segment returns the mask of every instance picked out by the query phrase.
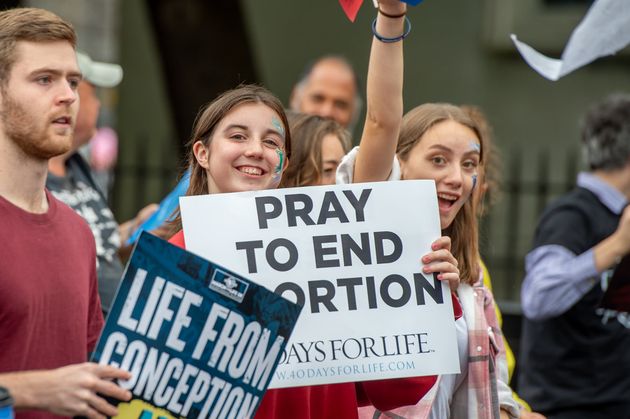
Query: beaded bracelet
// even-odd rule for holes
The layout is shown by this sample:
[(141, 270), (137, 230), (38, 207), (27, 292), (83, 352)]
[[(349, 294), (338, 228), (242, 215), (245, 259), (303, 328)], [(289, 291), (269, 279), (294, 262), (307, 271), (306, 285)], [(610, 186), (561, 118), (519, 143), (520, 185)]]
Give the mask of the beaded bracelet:
[(384, 43), (393, 43), (398, 42), (406, 38), (409, 34), (411, 30), (411, 24), (409, 18), (405, 16), (405, 22), (406, 28), (403, 34), (399, 36), (390, 38), (389, 37), (385, 37), (379, 34), (376, 30), (377, 19), (375, 18), (372, 24), (372, 31), (375, 38)]
[(382, 15), (386, 17), (395, 19), (398, 18), (404, 17), (406, 14), (406, 12), (404, 12), (400, 14), (395, 15), (387, 13), (381, 10), (379, 4), (378, 8), (378, 12)]

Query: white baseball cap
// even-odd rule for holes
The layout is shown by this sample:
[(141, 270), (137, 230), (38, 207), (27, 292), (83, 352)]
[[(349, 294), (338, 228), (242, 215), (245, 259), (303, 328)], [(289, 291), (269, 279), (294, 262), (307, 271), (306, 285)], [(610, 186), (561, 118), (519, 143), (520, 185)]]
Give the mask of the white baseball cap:
[(123, 71), (121, 66), (117, 64), (105, 63), (93, 61), (87, 54), (77, 51), (77, 61), (83, 76), (83, 79), (96, 86), (101, 87), (113, 87), (117, 85), (121, 82), (123, 75)]

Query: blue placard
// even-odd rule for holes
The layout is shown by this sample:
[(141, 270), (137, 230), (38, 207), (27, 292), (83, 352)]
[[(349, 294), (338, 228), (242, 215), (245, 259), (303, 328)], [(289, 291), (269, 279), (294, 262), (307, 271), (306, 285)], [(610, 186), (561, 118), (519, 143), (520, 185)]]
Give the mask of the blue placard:
[(103, 331), (93, 355), (94, 362), (118, 366), (132, 373), (132, 379), (118, 383), (133, 392), (132, 402), (118, 404), (119, 418), (158, 418), (253, 417), (299, 315), (301, 307), (230, 271), (147, 233), (142, 233), (124, 275)]
[(179, 197), (184, 196), (189, 186), (190, 180), (190, 170), (187, 170), (182, 178), (175, 187), (160, 203), (158, 209), (137, 228), (131, 235), (125, 245), (131, 245), (136, 242), (143, 231), (150, 231), (158, 228), (167, 222), (174, 213), (179, 203)]

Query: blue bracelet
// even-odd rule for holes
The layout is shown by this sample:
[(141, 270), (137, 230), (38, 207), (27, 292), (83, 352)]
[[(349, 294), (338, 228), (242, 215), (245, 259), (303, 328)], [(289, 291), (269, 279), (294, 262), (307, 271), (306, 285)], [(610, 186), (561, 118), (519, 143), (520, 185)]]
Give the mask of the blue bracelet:
[(398, 42), (406, 38), (409, 34), (411, 30), (411, 24), (409, 18), (405, 15), (405, 20), (406, 28), (403, 34), (397, 37), (390, 38), (381, 36), (376, 30), (377, 18), (375, 18), (372, 24), (372, 31), (375, 38), (384, 43), (393, 43)]

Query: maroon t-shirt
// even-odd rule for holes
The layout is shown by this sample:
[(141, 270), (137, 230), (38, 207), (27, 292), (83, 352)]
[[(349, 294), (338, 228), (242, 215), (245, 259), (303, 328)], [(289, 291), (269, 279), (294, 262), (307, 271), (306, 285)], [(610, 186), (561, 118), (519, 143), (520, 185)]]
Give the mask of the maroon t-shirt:
[[(86, 361), (88, 353), (95, 345), (103, 325), (100, 302), (97, 290), (95, 248), (94, 239), (88, 225), (73, 211), (46, 191), (50, 209), (44, 214), (30, 214), (0, 196), (0, 230), (4, 238), (0, 242), (0, 372), (48, 369)], [(17, 419), (57, 417), (45, 412), (25, 411), (17, 413)]]

